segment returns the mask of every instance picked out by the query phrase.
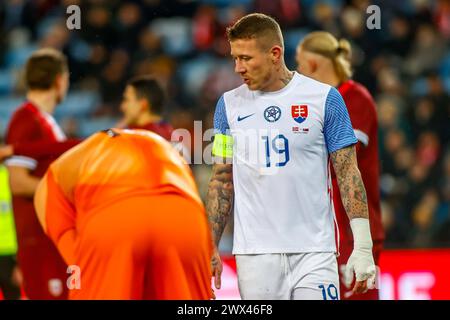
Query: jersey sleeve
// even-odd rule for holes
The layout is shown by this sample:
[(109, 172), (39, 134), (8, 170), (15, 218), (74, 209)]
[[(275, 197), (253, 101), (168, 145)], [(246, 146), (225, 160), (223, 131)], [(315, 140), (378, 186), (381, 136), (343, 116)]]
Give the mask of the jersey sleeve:
[(357, 139), (354, 133), (352, 125), (347, 108), (341, 95), (336, 89), (332, 87), (329, 92), (325, 104), (324, 131), (325, 143), (329, 154), (338, 150), (357, 143)]
[[(7, 134), (6, 135), (6, 144), (14, 145), (24, 143), (30, 142), (39, 138), (40, 134), (39, 124), (28, 114), (22, 111), (20, 111), (14, 115), (9, 125)], [(4, 161), (7, 166), (17, 166), (24, 167), (30, 170), (36, 169), (38, 163), (36, 158), (32, 154), (22, 155), (16, 155), (16, 154)]]
[(226, 113), (225, 101), (223, 95), (222, 95), (218, 101), (216, 107), (214, 118), (214, 133), (215, 131), (212, 155), (227, 158), (232, 157), (233, 151), (233, 139), (230, 133), (230, 129), (229, 124)]
[(350, 90), (344, 97), (350, 117), (356, 138), (365, 146), (368, 146), (370, 142), (370, 137), (373, 124), (377, 122), (375, 104), (372, 98), (369, 93), (365, 94), (359, 90)]

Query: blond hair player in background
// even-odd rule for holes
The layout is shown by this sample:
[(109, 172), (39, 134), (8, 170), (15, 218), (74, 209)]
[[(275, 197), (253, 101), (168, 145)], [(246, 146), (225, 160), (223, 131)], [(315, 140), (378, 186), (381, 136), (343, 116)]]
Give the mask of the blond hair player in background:
[[(373, 243), (372, 253), (377, 266), (383, 245), (384, 233), (381, 220), (379, 174), (378, 137), (378, 124), (375, 104), (371, 95), (363, 85), (350, 79), (352, 75), (350, 60), (351, 54), (351, 45), (346, 39), (337, 40), (330, 32), (317, 31), (307, 35), (298, 45), (296, 58), (298, 65), (298, 70), (301, 74), (330, 85), (336, 88), (342, 96), (347, 107), (355, 135), (358, 140), (356, 151), (358, 165), (366, 191), (370, 222), (370, 227)], [(340, 243), (338, 261), (341, 277), (340, 288), (342, 299), (375, 300), (379, 299), (378, 289), (368, 291), (360, 295), (353, 295), (351, 288), (352, 281), (351, 272), (352, 264), (347, 262), (355, 244), (352, 233), (348, 226), (348, 218), (340, 194), (338, 186), (339, 182), (334, 170), (332, 170), (333, 194), (333, 201), (339, 229)], [(345, 272), (348, 268), (348, 277)]]

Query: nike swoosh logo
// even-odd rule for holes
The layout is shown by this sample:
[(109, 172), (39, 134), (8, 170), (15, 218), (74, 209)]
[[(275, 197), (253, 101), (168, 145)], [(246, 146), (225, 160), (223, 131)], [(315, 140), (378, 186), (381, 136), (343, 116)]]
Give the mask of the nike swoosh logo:
[(238, 119), (236, 120), (241, 121), (245, 119), (254, 115), (255, 113), (251, 114), (243, 117), (239, 116), (238, 115)]

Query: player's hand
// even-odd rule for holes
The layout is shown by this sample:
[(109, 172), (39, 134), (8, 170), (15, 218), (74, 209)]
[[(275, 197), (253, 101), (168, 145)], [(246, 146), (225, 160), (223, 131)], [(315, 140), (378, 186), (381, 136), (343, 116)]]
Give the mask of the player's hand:
[(13, 155), (13, 147), (10, 145), (0, 145), (0, 162)]
[(353, 294), (358, 294), (365, 293), (367, 290), (375, 288), (376, 270), (373, 257), (371, 248), (359, 248), (355, 247), (349, 259), (345, 268), (344, 277), (344, 283), (349, 289), (353, 281), (355, 274), (356, 278), (355, 284), (352, 290)]
[(352, 218), (350, 222), (354, 240), (354, 248), (345, 268), (344, 277), (344, 283), (349, 289), (353, 281), (354, 275), (356, 275), (356, 281), (352, 292), (355, 294), (365, 293), (369, 289), (375, 289), (376, 269), (372, 253), (372, 249), (373, 245), (370, 230), (369, 220), (366, 218)]
[[(223, 266), (218, 249), (216, 248), (215, 247), (211, 260), (211, 264), (212, 276), (214, 279), (214, 285), (216, 289), (220, 289), (221, 285), (221, 275), (223, 270)], [(215, 299), (214, 289), (213, 291), (213, 299)]]

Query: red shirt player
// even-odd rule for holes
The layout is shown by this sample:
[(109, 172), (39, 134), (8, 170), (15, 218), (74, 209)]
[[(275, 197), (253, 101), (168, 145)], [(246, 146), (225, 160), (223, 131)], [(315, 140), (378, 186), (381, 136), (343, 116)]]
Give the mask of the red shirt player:
[(33, 204), (33, 198), (38, 182), (44, 175), (50, 163), (66, 150), (79, 142), (75, 140), (67, 140), (64, 134), (51, 115), (56, 105), (60, 103), (67, 92), (69, 80), (66, 58), (58, 51), (51, 49), (41, 49), (34, 53), (27, 62), (25, 71), (26, 83), (28, 87), (27, 96), (27, 101), (15, 111), (9, 124), (6, 135), (6, 143), (13, 146), (17, 151), (28, 156), (13, 156), (6, 161), (10, 175), (10, 180), (18, 242), (18, 260), (23, 276), (25, 293), (29, 299), (67, 299), (66, 281), (68, 276), (67, 267), (53, 244), (43, 231), (37, 219)]
[[(358, 83), (351, 80), (347, 80), (341, 84), (338, 88), (346, 104), (356, 136), (359, 141), (356, 148), (357, 154), (358, 164), (364, 184), (366, 190), (372, 239), (373, 241), (373, 252), (375, 264), (378, 266), (381, 251), (383, 247), (384, 233), (381, 217), (379, 175), (378, 134), (378, 124), (377, 120), (376, 107), (372, 97), (365, 87)], [(353, 242), (352, 233), (349, 227), (349, 221), (341, 201), (336, 176), (332, 172), (333, 192), (333, 199), (341, 242), (340, 249), (340, 255), (338, 258), (339, 269), (343, 269), (352, 251), (353, 247)], [(379, 299), (379, 293), (377, 289), (375, 290), (369, 290), (366, 294), (351, 296), (347, 293), (347, 297), (352, 299), (373, 300)], [(352, 292), (342, 286), (340, 292), (345, 294), (342, 296), (346, 299), (345, 292)], [(343, 274), (343, 270), (339, 271)]]
[(161, 114), (163, 110), (164, 97), (164, 93), (162, 88), (154, 78), (147, 76), (142, 76), (131, 79), (128, 83), (125, 89), (121, 106), (122, 111), (124, 115), (120, 125), (132, 129), (143, 129), (151, 131), (170, 141), (173, 129), (171, 125), (163, 121)]
[[(350, 44), (345, 39), (337, 40), (329, 32), (313, 32), (306, 36), (298, 46), (296, 59), (299, 65), (298, 70), (302, 73), (317, 80), (328, 84), (337, 87), (343, 98), (347, 107), (358, 143), (356, 147), (358, 165), (366, 190), (370, 227), (373, 244), (373, 254), (375, 265), (378, 265), (381, 250), (383, 246), (384, 234), (381, 217), (379, 186), (378, 128), (377, 117), (375, 104), (372, 97), (365, 87), (355, 81), (349, 80), (351, 73), (349, 60), (351, 53)], [(338, 258), (339, 270), (341, 276), (340, 287), (340, 295), (342, 299), (375, 300), (379, 299), (379, 289), (369, 290), (364, 294), (353, 295), (352, 291), (344, 285), (345, 266), (353, 250), (353, 239), (349, 221), (346, 211), (342, 203), (336, 177), (332, 167), (333, 202), (339, 229), (340, 244), (339, 248), (340, 254)]]

